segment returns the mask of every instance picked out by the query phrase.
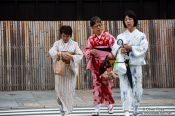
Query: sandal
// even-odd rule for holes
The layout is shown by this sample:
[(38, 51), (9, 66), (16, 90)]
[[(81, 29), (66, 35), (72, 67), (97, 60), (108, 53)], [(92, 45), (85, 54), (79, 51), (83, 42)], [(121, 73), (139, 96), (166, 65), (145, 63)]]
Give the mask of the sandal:
[(133, 116), (140, 116), (140, 113), (133, 113)]
[(92, 116), (99, 116), (99, 112), (94, 112), (93, 111)]
[(108, 108), (108, 112), (109, 114), (113, 114), (114, 112), (114, 105), (109, 105)]
[(68, 113), (65, 113), (64, 116), (72, 116)]

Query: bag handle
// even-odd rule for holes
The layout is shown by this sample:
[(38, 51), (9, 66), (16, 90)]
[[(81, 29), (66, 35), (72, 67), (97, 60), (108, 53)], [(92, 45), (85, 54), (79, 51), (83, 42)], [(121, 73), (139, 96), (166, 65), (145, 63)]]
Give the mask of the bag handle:
[[(117, 44), (120, 46), (118, 50), (116, 52), (116, 56), (120, 48), (124, 48), (124, 43), (122, 39), (118, 39)], [(125, 55), (126, 53), (129, 57), (129, 52), (125, 52)]]
[(62, 52), (60, 52), (60, 60), (62, 60), (62, 54), (61, 56)]
[(61, 53), (60, 51), (58, 56), (60, 57), (57, 57), (57, 61), (62, 60), (62, 54), (61, 56), (62, 52)]
[(120, 47), (118, 49), (115, 54), (115, 58), (116, 57), (118, 53), (120, 48), (124, 48), (123, 41), (122, 39), (118, 39), (117, 42), (117, 43)]

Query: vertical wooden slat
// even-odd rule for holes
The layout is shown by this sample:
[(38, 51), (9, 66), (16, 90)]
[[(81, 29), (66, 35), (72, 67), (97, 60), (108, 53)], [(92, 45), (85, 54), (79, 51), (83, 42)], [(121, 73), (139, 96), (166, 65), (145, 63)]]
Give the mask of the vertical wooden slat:
[(3, 56), (4, 56), (3, 51), (4, 51), (3, 40), (3, 22), (0, 22), (0, 65), (1, 63), (0, 68), (0, 90), (3, 90), (3, 79), (4, 73), (3, 75), (4, 69), (3, 71), (4, 66), (4, 62), (2, 61), (4, 61)]
[(7, 50), (8, 48), (7, 52), (8, 50), (7, 55), (7, 83), (9, 84), (6, 85), (8, 90), (11, 90), (11, 80), (10, 76), (11, 72), (11, 49), (10, 36), (10, 21), (8, 21), (7, 24), (8, 31), (7, 32)]

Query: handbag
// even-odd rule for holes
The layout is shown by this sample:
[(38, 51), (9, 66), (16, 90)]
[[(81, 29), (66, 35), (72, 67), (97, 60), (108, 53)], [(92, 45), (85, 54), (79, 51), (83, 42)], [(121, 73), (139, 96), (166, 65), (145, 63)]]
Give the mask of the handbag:
[(106, 55), (106, 57), (102, 65), (100, 66), (99, 71), (100, 74), (99, 77), (101, 80), (112, 80), (116, 78), (116, 75), (114, 75), (113, 70), (112, 72), (113, 68), (114, 61), (113, 60), (109, 60), (109, 59)]
[(107, 56), (106, 56), (104, 61), (100, 67), (99, 68), (99, 73), (100, 75), (104, 73), (105, 72), (107, 68), (111, 67), (111, 65)]
[(66, 65), (62, 58), (61, 54), (60, 52), (60, 56), (59, 60), (57, 60), (55, 65), (54, 66), (54, 74), (57, 75), (65, 76), (66, 72)]
[[(113, 69), (113, 71), (119, 74), (119, 75), (123, 75), (126, 74), (128, 78), (128, 80), (130, 84), (131, 88), (133, 88), (132, 76), (129, 64), (129, 60), (125, 60), (123, 56), (123, 54), (121, 54), (121, 50), (119, 48), (118, 55), (116, 52), (117, 56)], [(124, 47), (123, 42), (122, 38), (121, 40), (120, 38), (117, 42), (120, 46)], [(129, 52), (126, 52), (128, 56), (129, 56)]]
[(126, 74), (127, 70), (124, 57), (123, 56), (121, 53), (121, 50), (119, 50), (117, 56), (117, 57), (114, 64), (113, 71), (119, 74), (120, 75), (122, 75)]

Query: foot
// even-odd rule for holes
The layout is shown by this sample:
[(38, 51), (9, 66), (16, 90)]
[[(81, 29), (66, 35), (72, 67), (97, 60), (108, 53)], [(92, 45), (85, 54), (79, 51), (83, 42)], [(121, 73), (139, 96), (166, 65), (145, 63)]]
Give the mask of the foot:
[(70, 116), (70, 114), (66, 112), (65, 112), (64, 116)]
[(108, 107), (108, 112), (109, 114), (113, 114), (114, 112), (114, 105), (110, 104)]
[(94, 112), (93, 111), (92, 116), (99, 116), (99, 112)]
[(64, 116), (65, 112), (64, 111), (60, 111), (60, 115), (63, 116)]
[(99, 116), (101, 104), (97, 104), (96, 106), (95, 104), (95, 108), (92, 114), (92, 116)]
[(140, 116), (140, 113), (133, 113), (133, 116)]
[(130, 116), (129, 112), (125, 112), (125, 116)]

